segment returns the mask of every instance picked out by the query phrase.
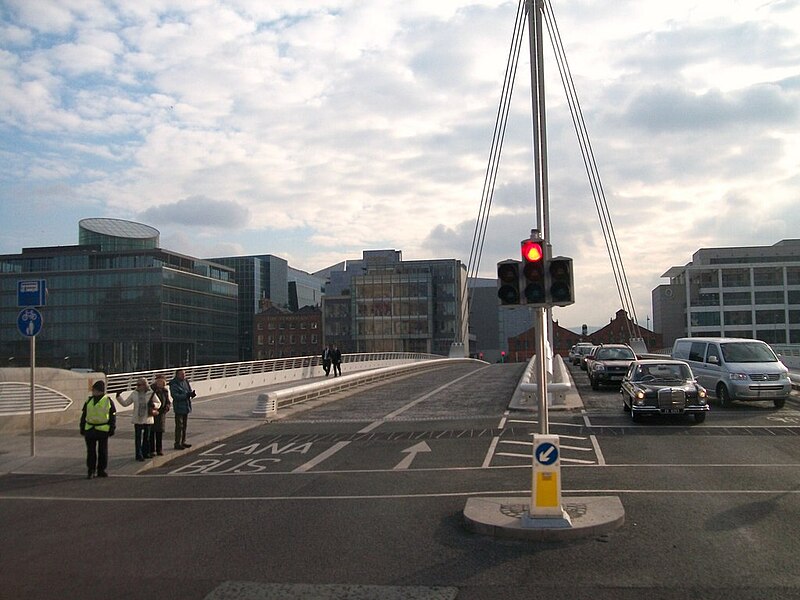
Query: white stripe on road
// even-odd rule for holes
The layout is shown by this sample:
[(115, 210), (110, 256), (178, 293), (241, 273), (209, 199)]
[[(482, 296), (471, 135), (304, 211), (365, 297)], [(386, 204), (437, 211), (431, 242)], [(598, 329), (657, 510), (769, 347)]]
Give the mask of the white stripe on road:
[[(111, 503), (174, 502), (229, 502), (284, 501), (379, 500), (445, 498), (473, 496), (487, 496), (530, 495), (530, 489), (522, 490), (499, 490), (405, 494), (346, 495), (310, 496), (257, 496), (235, 497), (125, 497), (98, 498), (86, 497), (8, 496), (0, 495), (0, 501), (31, 501), (88, 503), (107, 502)], [(642, 489), (610, 488), (608, 489), (584, 489), (562, 490), (562, 495), (577, 494), (589, 495), (604, 494), (644, 494), (667, 495), (750, 495), (754, 496), (777, 495), (800, 495), (799, 489), (744, 490), (707, 489), (699, 490), (673, 489)], [(562, 497), (562, 501), (567, 502), (579, 500), (581, 496)]]
[(292, 471), (294, 473), (303, 473), (308, 471), (345, 447), (351, 443), (350, 441), (343, 441), (335, 444), (328, 449)]

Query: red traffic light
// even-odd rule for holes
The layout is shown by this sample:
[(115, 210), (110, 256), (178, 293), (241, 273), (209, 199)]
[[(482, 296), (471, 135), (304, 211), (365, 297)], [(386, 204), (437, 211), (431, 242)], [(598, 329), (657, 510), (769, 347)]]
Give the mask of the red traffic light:
[(543, 260), (544, 256), (543, 248), (541, 243), (530, 240), (522, 241), (521, 248), (522, 258), (527, 262), (539, 262)]

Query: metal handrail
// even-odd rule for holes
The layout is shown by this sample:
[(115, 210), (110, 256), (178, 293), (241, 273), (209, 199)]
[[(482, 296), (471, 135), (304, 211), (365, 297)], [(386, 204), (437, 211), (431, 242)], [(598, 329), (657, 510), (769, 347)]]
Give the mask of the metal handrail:
[[(191, 366), (113, 374), (107, 376), (106, 388), (108, 392), (126, 391), (135, 389), (137, 379), (144, 378), (150, 383), (159, 374), (171, 379), (177, 370), (182, 369), (186, 372), (186, 378), (193, 382), (207, 381), (245, 375), (268, 373), (321, 366), (321, 357), (316, 355), (241, 362)], [(393, 360), (417, 361), (443, 358), (443, 356), (425, 353), (380, 352), (372, 353), (346, 354), (342, 355), (342, 363), (347, 364)]]

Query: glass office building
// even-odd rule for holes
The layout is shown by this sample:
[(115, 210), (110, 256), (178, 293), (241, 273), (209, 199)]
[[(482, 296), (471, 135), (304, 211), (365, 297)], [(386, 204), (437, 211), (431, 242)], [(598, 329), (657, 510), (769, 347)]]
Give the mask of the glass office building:
[[(36, 365), (66, 368), (84, 368), (113, 373), (235, 361), (238, 355), (236, 346), (238, 290), (229, 267), (158, 249), (158, 231), (146, 225), (113, 219), (87, 219), (80, 222), (80, 245), (22, 249), (21, 254), (0, 256), (0, 314), (5, 323), (15, 323), (20, 309), (17, 305), (17, 284), (24, 280), (45, 280), (47, 285), (46, 305), (42, 307), (43, 326), (36, 339)], [(13, 327), (2, 327), (0, 331), (0, 358), (5, 366), (25, 366), (29, 364), (29, 341)]]
[(362, 261), (348, 261), (344, 271), (333, 271), (323, 302), (325, 343), (336, 343), (348, 352), (423, 352), (448, 355), (453, 342), (467, 343), (468, 317), (465, 309), (466, 269), (460, 261), (454, 259), (403, 261), (400, 251), (392, 250), (364, 251)]
[(285, 259), (271, 255), (252, 255), (248, 256), (222, 257), (206, 259), (233, 269), (233, 280), (238, 286), (238, 360), (243, 361), (254, 360), (253, 338), (254, 334), (252, 330), (253, 318), (261, 309), (261, 300), (269, 300), (275, 306), (286, 309), (289, 305), (288, 280), (288, 264)]

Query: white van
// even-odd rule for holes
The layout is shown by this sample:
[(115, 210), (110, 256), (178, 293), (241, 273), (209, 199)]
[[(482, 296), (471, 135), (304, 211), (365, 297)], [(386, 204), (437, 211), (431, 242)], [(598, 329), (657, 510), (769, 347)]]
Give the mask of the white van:
[(716, 396), (721, 406), (727, 405), (733, 400), (753, 401), (762, 400), (772, 400), (776, 408), (782, 408), (792, 389), (787, 369), (768, 345), (760, 340), (737, 338), (681, 338), (675, 341), (672, 350), (672, 357), (688, 363), (699, 383)]

